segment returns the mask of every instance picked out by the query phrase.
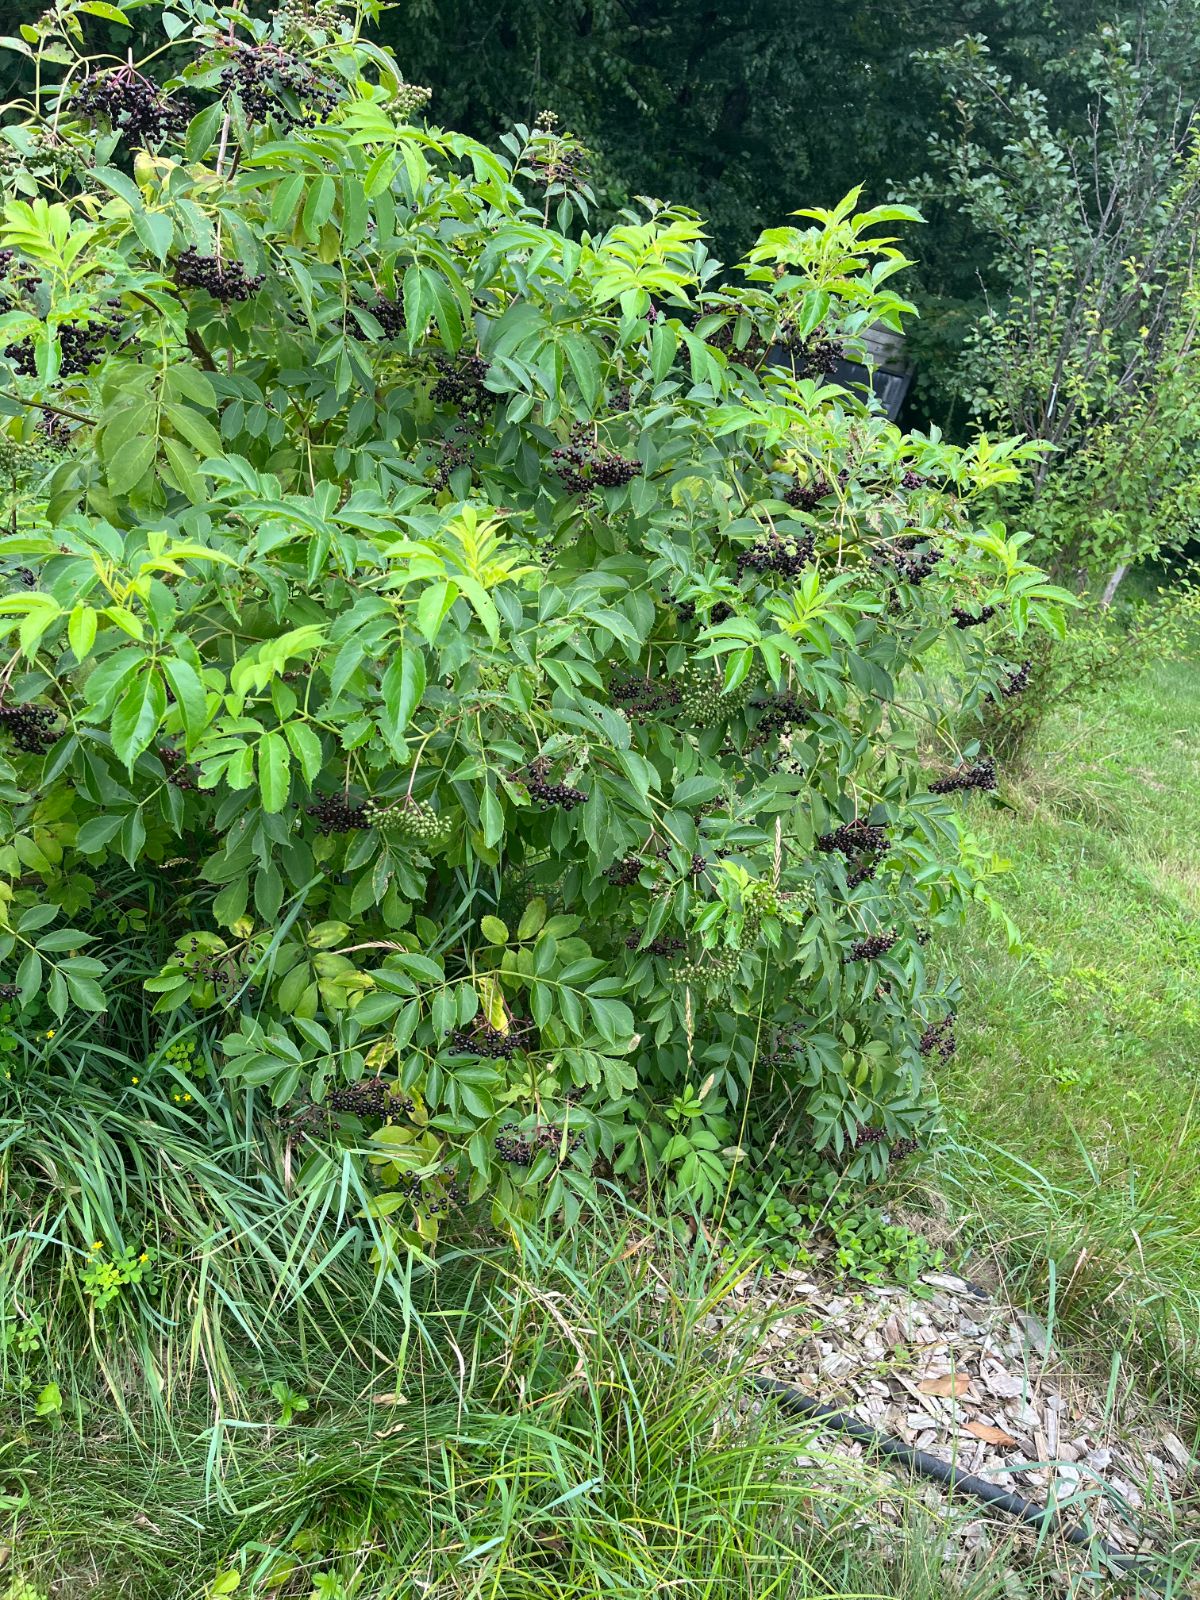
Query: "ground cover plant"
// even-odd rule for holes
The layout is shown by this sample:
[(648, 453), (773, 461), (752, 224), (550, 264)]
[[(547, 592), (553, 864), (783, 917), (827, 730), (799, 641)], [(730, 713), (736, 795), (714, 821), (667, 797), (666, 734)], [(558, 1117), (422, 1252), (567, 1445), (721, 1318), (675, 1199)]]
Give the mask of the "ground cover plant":
[[(883, 229), (909, 212), (844, 204), (766, 233), (742, 265), (743, 289), (718, 288), (696, 216), (654, 206), (594, 235), (574, 141), (543, 121), (502, 154), (410, 119), (422, 98), (350, 19), (286, 10), (265, 20), (197, 4), (164, 14), (176, 74), (164, 82), (88, 50), (89, 12), (66, 8), (24, 31), (40, 70), (35, 100), (9, 109), (3, 336), (10, 483), (4, 671), (6, 984), (20, 1023), (53, 1033), (56, 1060), (126, 1059), (131, 1038), (197, 1117), (210, 1073), (245, 1091), (249, 1127), (272, 1115), (303, 1182), (331, 1170), (311, 1149), (338, 1134), (373, 1184), (379, 1256), (431, 1239), (455, 1198), (490, 1199), (496, 1220), (541, 1210), (571, 1216), (598, 1172), (674, 1187), (715, 1212), (743, 1148), (784, 1128), (854, 1177), (879, 1172), (936, 1126), (924, 1047), (951, 1005), (936, 936), (987, 892), (989, 866), (959, 825), (954, 792), (994, 784), (986, 758), (948, 742), (934, 774), (921, 769), (908, 697), (935, 650), (955, 664), (957, 715), (1000, 693), (1019, 670), (1025, 630), (1059, 622), (1056, 592), (980, 508), (1029, 453), (1017, 445), (905, 435), (821, 377), (867, 325), (905, 313), (889, 281), (905, 263)], [(129, 939), (122, 919), (146, 912), (129, 876), (159, 870), (152, 937)]]

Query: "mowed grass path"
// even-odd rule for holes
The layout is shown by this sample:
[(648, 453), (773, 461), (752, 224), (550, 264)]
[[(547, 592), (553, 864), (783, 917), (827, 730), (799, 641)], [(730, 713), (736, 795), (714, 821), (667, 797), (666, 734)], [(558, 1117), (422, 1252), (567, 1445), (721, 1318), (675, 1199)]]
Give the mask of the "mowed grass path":
[(1200, 1398), (1200, 659), (1161, 664), (1083, 708), (1053, 717), (1009, 793), (1015, 812), (972, 806), (972, 826), (1015, 867), (999, 894), (1023, 934), (1023, 950), (1010, 954), (998, 925), (978, 917), (958, 955), (964, 982), (957, 1057), (940, 1078), (952, 1133), (962, 1148), (945, 1162), (955, 1196), (1033, 1277), (1032, 1289), (1061, 1321), (1085, 1336), (1101, 1324), (1191, 1403)]

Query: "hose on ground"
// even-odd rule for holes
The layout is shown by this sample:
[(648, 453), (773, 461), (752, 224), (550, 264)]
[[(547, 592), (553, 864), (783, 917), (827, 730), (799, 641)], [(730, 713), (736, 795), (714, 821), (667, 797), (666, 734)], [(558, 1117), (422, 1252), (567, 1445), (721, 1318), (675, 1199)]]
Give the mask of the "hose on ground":
[(984, 1502), (1043, 1531), (1054, 1526), (1072, 1544), (1100, 1549), (1114, 1566), (1130, 1576), (1140, 1577), (1161, 1592), (1166, 1592), (1162, 1579), (1147, 1571), (1144, 1559), (1128, 1556), (1079, 1525), (1063, 1523), (1057, 1511), (1000, 1487), (893, 1437), (881, 1434), (847, 1413), (816, 1400), (792, 1386), (764, 1375), (752, 1374), (749, 1380), (756, 1391), (774, 1399), (784, 1410), (813, 1419), (860, 1442), (870, 1453), (899, 1462), (914, 1472)]

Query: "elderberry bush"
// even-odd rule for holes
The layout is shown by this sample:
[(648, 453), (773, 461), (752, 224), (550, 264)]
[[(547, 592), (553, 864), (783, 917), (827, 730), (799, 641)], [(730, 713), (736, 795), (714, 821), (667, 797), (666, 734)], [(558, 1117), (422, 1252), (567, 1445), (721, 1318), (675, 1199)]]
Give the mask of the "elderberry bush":
[[(739, 264), (712, 260), (701, 219), (670, 205), (593, 215), (578, 143), (545, 121), (495, 151), (413, 114), (422, 101), (340, 7), (300, 0), (272, 19), (246, 7), (147, 44), (147, 58), (89, 83), (67, 126), (72, 160), (0, 165), (12, 256), (0, 261), (10, 412), (0, 453), (5, 525), (18, 531), (4, 576), (0, 866), (8, 927), (46, 942), (38, 1004), (151, 1039), (176, 1016), (258, 1117), (337, 1144), (377, 1206), (382, 1259), (434, 1248), (454, 1184), (502, 1225), (551, 1213), (573, 1226), (594, 1176), (717, 1213), (740, 1151), (798, 1146), (842, 1179), (872, 1176), (905, 1140), (927, 1141), (939, 1114), (923, 1031), (954, 986), (945, 951), (990, 867), (962, 842), (951, 794), (931, 793), (919, 760), (929, 680), (948, 685), (937, 712), (965, 728), (1060, 615), (1062, 597), (996, 524), (989, 468), (978, 452), (898, 429), (856, 399), (762, 359), (783, 328), (814, 381), (863, 326), (909, 315), (889, 269), (895, 208), (839, 211), (766, 232)], [(49, 104), (72, 95), (77, 45), (52, 11), (31, 46)], [(70, 423), (64, 456), (26, 466), (40, 408)], [(129, 874), (156, 883), (153, 918), (130, 937)], [(12, 105), (12, 132), (45, 153), (43, 121)], [(111, 191), (85, 174), (106, 166), (127, 174)], [(1036, 454), (1006, 442), (1006, 473)], [(182, 93), (207, 101), (182, 128)]]

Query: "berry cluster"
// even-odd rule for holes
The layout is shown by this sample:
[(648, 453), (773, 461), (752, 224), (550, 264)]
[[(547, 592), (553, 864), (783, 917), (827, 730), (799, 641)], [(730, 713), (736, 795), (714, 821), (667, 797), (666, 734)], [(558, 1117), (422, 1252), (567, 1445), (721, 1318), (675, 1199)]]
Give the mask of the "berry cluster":
[(996, 607), (992, 605), (983, 605), (977, 613), (958, 607), (953, 607), (951, 611), (956, 627), (960, 629), (966, 629), (982, 625), (991, 619), (996, 614)]
[(527, 155), (530, 168), (536, 173), (540, 182), (547, 187), (554, 185), (580, 186), (588, 180), (587, 150), (568, 133), (558, 133), (559, 118), (552, 111), (546, 110), (539, 114), (533, 130), (533, 137)]
[(862, 819), (856, 819), (850, 823), (841, 825), (837, 829), (819, 836), (816, 842), (819, 850), (825, 853), (839, 852), (849, 857), (862, 853), (879, 854), (886, 853), (888, 846), (886, 830), (882, 827), (872, 825)]
[(238, 45), (234, 58), (221, 74), (221, 93), (237, 95), (248, 121), (259, 123), (273, 120), (282, 131), (298, 126), (312, 126), (338, 103), (336, 94), (324, 84), (300, 56), (271, 42)]
[[(752, 368), (757, 368), (767, 354), (770, 346), (756, 328), (752, 328), (744, 346), (740, 348), (735, 343), (736, 318), (732, 318), (705, 336), (705, 341), (710, 347), (723, 351), (730, 359)], [(693, 329), (704, 315), (709, 315), (701, 309), (693, 323)]]
[(388, 803), (369, 798), (362, 807), (363, 826), (384, 829), (392, 836), (419, 844), (435, 842), (445, 837), (447, 821), (428, 804), (407, 797)]
[(901, 479), (901, 486), (908, 490), (915, 490), (925, 486), (927, 479), (911, 469), (904, 472)]
[(962, 791), (974, 790), (991, 791), (997, 788), (997, 778), (994, 758), (982, 757), (978, 761), (962, 765), (953, 772), (937, 780), (930, 785), (930, 793), (942, 795)]
[(847, 876), (847, 887), (852, 890), (863, 883), (875, 879), (879, 863), (877, 858), (873, 856), (865, 856), (860, 858), (856, 865)]
[(573, 428), (570, 444), (552, 450), (554, 468), (568, 493), (590, 496), (596, 488), (621, 488), (643, 472), (642, 464), (638, 461), (600, 448), (586, 424), (578, 424)]
[(396, 339), (406, 330), (406, 320), (402, 302), (379, 292), (371, 302), (358, 297), (357, 304), (372, 314), (382, 327), (385, 339)]
[(528, 1136), (521, 1134), (517, 1124), (509, 1122), (503, 1125), (494, 1141), (494, 1146), (501, 1160), (510, 1164), (528, 1167), (533, 1161), (538, 1151), (544, 1149), (560, 1155), (563, 1159), (584, 1145), (584, 1139), (581, 1133), (567, 1139), (565, 1152), (563, 1148), (563, 1130), (552, 1126), (543, 1126), (531, 1130)]
[(642, 949), (642, 934), (638, 931), (628, 935), (625, 941), (627, 949), (668, 959), (685, 949), (685, 941), (675, 936), (660, 936), (653, 939)]
[[(60, 354), (60, 376), (67, 377), (82, 375), (89, 371), (103, 354), (106, 340), (118, 336), (122, 325), (117, 319), (109, 318), (88, 324), (65, 324), (58, 327), (57, 332)], [(32, 339), (25, 339), (11, 345), (6, 353), (20, 375), (32, 377), (37, 375), (36, 353)]]
[(399, 1177), (394, 1188), (402, 1194), (419, 1210), (431, 1218), (448, 1211), (453, 1203), (461, 1201), (463, 1193), (453, 1166), (448, 1163), (436, 1177), (427, 1179), (415, 1174)]
[(736, 563), (737, 577), (740, 582), (746, 570), (761, 574), (775, 572), (787, 577), (798, 577), (811, 562), (816, 542), (811, 534), (798, 539), (782, 537), (773, 531), (764, 538), (759, 538), (751, 548), (739, 552)]
[(34, 755), (43, 755), (53, 742), (50, 730), (56, 719), (56, 713), (50, 708), (24, 704), (14, 706), (0, 705), (0, 727), (12, 740), (19, 751)]
[(187, 106), (162, 95), (157, 87), (127, 65), (113, 70), (86, 77), (72, 99), (72, 109), (87, 118), (102, 117), (131, 145), (140, 146), (184, 133), (188, 120)]
[(554, 807), (568, 812), (586, 801), (587, 795), (578, 789), (563, 783), (555, 784), (547, 782), (550, 764), (546, 758), (540, 757), (529, 764), (525, 781), (529, 794), (534, 801), (547, 808)]
[(930, 1023), (921, 1034), (918, 1047), (922, 1056), (936, 1054), (944, 1061), (949, 1059), (954, 1054), (956, 1047), (954, 1028), (956, 1018), (954, 1013), (950, 1012), (938, 1022)]
[[(198, 940), (194, 935), (189, 941), (187, 949), (180, 959), (181, 968), (194, 981), (211, 981), (217, 989), (225, 992), (226, 996), (241, 985), (242, 974), (236, 957), (223, 950), (217, 951), (202, 949)], [(253, 985), (245, 990), (245, 999), (251, 1002), (257, 995), (257, 990)]]
[(171, 746), (161, 745), (156, 748), (156, 753), (167, 773), (168, 782), (182, 791), (190, 792), (198, 790), (198, 777), (194, 768), (186, 762), (182, 754)]
[(453, 471), (472, 464), (475, 435), (473, 430), (465, 424), (459, 423), (453, 428), (451, 436), (443, 439), (439, 446), (439, 457), (432, 482), (436, 492), (448, 487)]
[(0, 1000), (8, 1001), (17, 998), (19, 991), (19, 986), (14, 983), (0, 983)]
[(644, 865), (642, 858), (637, 856), (630, 856), (610, 866), (605, 873), (606, 880), (615, 887), (626, 887), (636, 882)]
[(1022, 693), (1029, 685), (1032, 667), (1032, 661), (1027, 658), (1016, 671), (1011, 674), (1006, 681), (999, 686), (999, 692), (1005, 699), (1014, 697)]
[(331, 1111), (354, 1114), (361, 1117), (370, 1116), (383, 1118), (413, 1111), (413, 1102), (379, 1076), (338, 1087), (329, 1094), (328, 1104)]
[(891, 1146), (889, 1157), (892, 1162), (902, 1162), (919, 1149), (919, 1142), (916, 1138), (906, 1137), (899, 1140)]
[(860, 1125), (856, 1132), (854, 1148), (857, 1149), (884, 1142), (887, 1136), (884, 1129), (870, 1125)]
[(629, 676), (616, 679), (610, 687), (611, 700), (618, 706), (635, 722), (644, 723), (648, 718), (680, 705), (682, 698), (682, 692), (678, 684), (666, 683), (654, 683), (643, 678)]
[(352, 805), (343, 795), (326, 795), (307, 807), (307, 814), (314, 818), (318, 830), (322, 835), (341, 834), (371, 826), (363, 804)]
[(493, 398), (484, 386), (489, 369), (488, 365), (480, 356), (460, 353), (456, 358), (437, 352), (432, 359), (439, 374), (429, 395), (435, 404), (450, 404), (462, 409), (478, 410)]
[(705, 950), (698, 960), (681, 963), (675, 970), (675, 977), (678, 982), (685, 984), (701, 983), (710, 984), (723, 982), (735, 976), (740, 968), (743, 953), (741, 948), (725, 946), (720, 948)]
[(847, 959), (851, 961), (870, 960), (887, 953), (896, 943), (899, 936), (895, 931), (884, 932), (880, 931), (854, 942), (851, 946)]
[(907, 536), (897, 540), (889, 553), (889, 557), (901, 581), (918, 585), (931, 576), (942, 557), (943, 553), (940, 547), (917, 536)]
[(839, 340), (827, 338), (799, 340), (790, 324), (785, 321), (780, 328), (781, 339), (793, 353), (798, 376), (831, 376), (844, 354), (844, 344)]
[(810, 708), (796, 695), (790, 692), (777, 695), (769, 699), (751, 702), (760, 713), (756, 723), (755, 731), (757, 736), (768, 737), (783, 731), (788, 731), (806, 722), (810, 715)]
[(807, 512), (813, 511), (819, 503), (832, 492), (831, 487), (824, 477), (819, 477), (810, 484), (803, 484), (797, 477), (783, 495), (784, 502), (795, 509)]
[(451, 1036), (450, 1045), (452, 1052), (489, 1059), (511, 1059), (518, 1048), (524, 1048), (524, 1040), (532, 1031), (532, 1024), (511, 1021), (507, 1032), (497, 1029), (485, 1021), (480, 1021), (473, 1030), (455, 1029)]
[(226, 304), (248, 300), (260, 289), (264, 276), (249, 274), (240, 262), (225, 262), (218, 256), (200, 255), (194, 245), (188, 245), (176, 258), (174, 273), (176, 285), (181, 288), (206, 290), (213, 298)]

